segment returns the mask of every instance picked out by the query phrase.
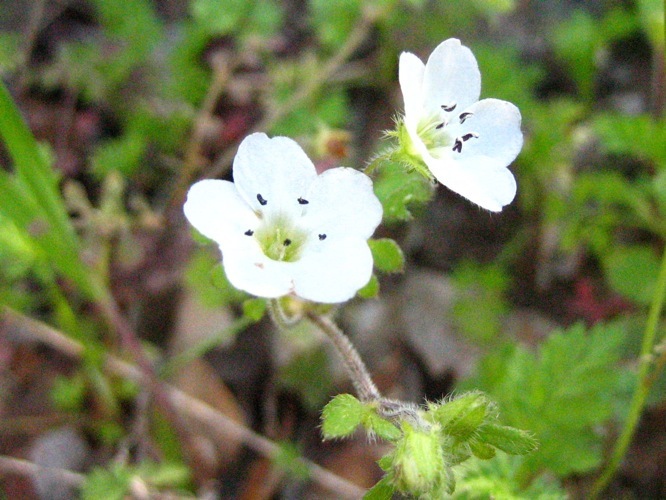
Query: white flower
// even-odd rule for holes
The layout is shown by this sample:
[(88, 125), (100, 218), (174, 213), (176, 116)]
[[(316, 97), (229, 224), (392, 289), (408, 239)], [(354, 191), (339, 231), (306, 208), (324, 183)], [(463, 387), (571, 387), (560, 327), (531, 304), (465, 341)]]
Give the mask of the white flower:
[(226, 274), (232, 285), (257, 296), (273, 298), (292, 293), (308, 300), (325, 303), (335, 303), (350, 299), (371, 277), (373, 261), (367, 241), (381, 221), (383, 208), (373, 192), (371, 180), (364, 174), (351, 168), (335, 168), (318, 175), (313, 164), (296, 142), (286, 137), (270, 138), (261, 132), (246, 137), (239, 147), (233, 166), (234, 183), (222, 180), (203, 180), (191, 186), (184, 208), (185, 215), (196, 229), (219, 245)]
[(405, 52), (400, 55), (399, 78), (405, 106), (404, 126), (407, 132), (407, 152), (409, 156), (420, 158), (435, 178), (447, 187), (486, 209), (498, 212), (515, 198), (516, 181), (507, 167), (515, 158), (522, 147), (523, 137), (520, 129), (521, 115), (517, 107), (508, 102), (495, 99), (478, 100), (480, 93), (480, 74), (477, 63), (471, 51), (456, 39), (447, 39), (433, 51), (425, 65), (413, 54)]

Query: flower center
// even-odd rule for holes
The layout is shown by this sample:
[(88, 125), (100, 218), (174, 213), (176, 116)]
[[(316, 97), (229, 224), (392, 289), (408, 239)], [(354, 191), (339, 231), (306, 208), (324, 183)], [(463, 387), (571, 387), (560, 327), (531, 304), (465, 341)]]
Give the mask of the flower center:
[[(421, 120), (417, 129), (417, 133), (428, 150), (433, 157), (439, 159), (446, 155), (449, 151), (461, 153), (465, 142), (473, 138), (478, 138), (479, 134), (475, 132), (469, 132), (459, 136), (455, 137), (451, 134), (450, 127), (448, 127), (451, 114), (457, 107), (456, 103), (449, 103), (451, 104), (441, 105), (441, 110), (446, 114), (442, 119), (442, 112), (438, 111), (428, 116)], [(460, 125), (473, 116), (473, 112), (462, 112), (456, 117)]]
[(276, 261), (293, 262), (297, 261), (301, 256), (302, 250), (307, 237), (307, 233), (301, 229), (299, 229), (289, 217), (279, 214), (266, 221), (254, 232), (250, 231), (244, 233), (248, 236), (254, 236), (258, 242), (264, 254), (269, 258)]
[[(301, 258), (303, 249), (310, 233), (298, 227), (292, 218), (285, 214), (280, 212), (265, 218), (263, 212), (260, 208), (256, 213), (262, 223), (256, 230), (249, 229), (244, 232), (244, 236), (252, 237), (256, 239), (265, 255), (272, 260), (286, 262), (295, 262)], [(256, 197), (262, 207), (269, 203), (259, 192)], [(311, 203), (306, 199), (299, 196), (296, 200), (299, 205), (305, 206)], [(327, 234), (320, 232), (317, 236), (320, 242), (327, 238)]]

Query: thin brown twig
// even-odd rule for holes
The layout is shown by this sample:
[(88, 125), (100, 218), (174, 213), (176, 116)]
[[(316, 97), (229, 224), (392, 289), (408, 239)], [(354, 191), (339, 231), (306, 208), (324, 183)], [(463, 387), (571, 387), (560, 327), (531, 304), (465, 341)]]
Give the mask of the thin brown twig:
[[(258, 453), (269, 458), (277, 457), (281, 450), (280, 446), (242, 425), (198, 399), (168, 384), (162, 384), (176, 410), (184, 417), (190, 418), (204, 426), (218, 441), (239, 440)], [(4, 306), (0, 320), (0, 332), (20, 332), (25, 336), (39, 341), (69, 357), (80, 359), (85, 351), (83, 345), (69, 338), (57, 330), (43, 323), (25, 316)], [(312, 479), (321, 486), (333, 492), (341, 498), (359, 498), (365, 493), (363, 489), (310, 461), (304, 458), (299, 458), (308, 470)], [(138, 383), (147, 382), (145, 373), (138, 367), (107, 354), (105, 361), (105, 371)]]
[(212, 118), (217, 102), (224, 91), (238, 61), (229, 61), (225, 54), (220, 54), (212, 61), (213, 73), (212, 80), (200, 109), (194, 121), (192, 133), (186, 149), (182, 169), (168, 200), (165, 212), (168, 215), (179, 209), (184, 200), (185, 194), (190, 184), (194, 181), (202, 166), (201, 148), (207, 124)]
[(41, 466), (33, 462), (22, 459), (6, 456), (0, 456), (0, 473), (9, 474), (16, 474), (22, 476), (34, 476), (38, 474), (47, 474), (52, 477), (56, 477), (60, 482), (72, 487), (80, 487), (85, 480), (85, 476), (79, 473), (59, 468)]

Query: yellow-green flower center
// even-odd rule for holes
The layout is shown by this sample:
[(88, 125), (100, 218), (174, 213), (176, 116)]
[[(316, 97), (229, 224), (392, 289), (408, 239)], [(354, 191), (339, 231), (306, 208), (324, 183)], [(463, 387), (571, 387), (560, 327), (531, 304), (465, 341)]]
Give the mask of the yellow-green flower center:
[(276, 261), (291, 262), (298, 261), (301, 256), (302, 250), (307, 237), (307, 233), (295, 225), (287, 216), (281, 215), (277, 215), (266, 221), (255, 231), (253, 235), (257, 240), (264, 254), (271, 259)]

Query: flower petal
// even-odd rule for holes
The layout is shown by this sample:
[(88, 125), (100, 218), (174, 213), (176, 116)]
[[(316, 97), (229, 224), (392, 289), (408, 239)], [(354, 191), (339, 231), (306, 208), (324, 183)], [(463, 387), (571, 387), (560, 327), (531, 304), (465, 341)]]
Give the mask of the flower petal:
[(242, 233), (249, 229), (254, 230), (258, 223), (258, 219), (252, 209), (240, 196), (234, 184), (228, 181), (211, 179), (197, 182), (189, 189), (186, 201), (184, 205), (184, 212), (188, 220), (200, 233), (222, 245), (230, 239), (244, 237)]
[(408, 52), (404, 52), (400, 55), (399, 64), (399, 80), (404, 102), (405, 118), (405, 122), (409, 130), (415, 131), (422, 113), (423, 103), (423, 78), (425, 66), (421, 60), (413, 54)]
[(373, 192), (372, 182), (368, 176), (352, 168), (339, 167), (327, 170), (316, 178), (307, 194), (309, 204), (305, 206), (302, 221), (304, 228), (314, 234), (323, 234), (332, 239), (348, 236), (357, 236), (364, 240), (370, 237), (381, 221), (383, 212), (381, 204)]
[(223, 257), (223, 264), (227, 278), (234, 287), (260, 297), (274, 298), (286, 295), (294, 291), (293, 271), (295, 267), (295, 263), (282, 262), (269, 259), (261, 250), (255, 239), (246, 236), (244, 240), (236, 240), (234, 245), (229, 245), (222, 249)]
[(465, 164), (449, 160), (436, 160), (430, 159), (428, 165), (432, 173), (439, 181), (450, 189), (485, 209), (495, 212), (501, 211), (503, 206), (507, 205), (514, 199), (517, 187), (513, 174), (506, 167), (498, 167), (493, 159), (485, 157), (479, 157)]
[(454, 113), (458, 113), (478, 100), (480, 94), (481, 80), (479, 69), (475, 58), (469, 48), (462, 46), (459, 40), (453, 38), (444, 41), (433, 51), (428, 60), (425, 67), (423, 92), (425, 96), (425, 108), (431, 111), (441, 109), (441, 106), (456, 104)]
[(298, 201), (299, 197), (303, 197), (317, 175), (314, 165), (297, 143), (286, 137), (269, 137), (262, 133), (254, 133), (244, 139), (240, 145), (233, 166), (233, 175), (236, 186), (242, 197), (255, 211), (266, 214), (277, 213), (296, 215), (301, 213), (301, 206)]
[(366, 241), (360, 238), (349, 237), (330, 241), (326, 240), (320, 245), (310, 246), (294, 268), (295, 293), (300, 297), (317, 302), (326, 303), (338, 303), (351, 299), (359, 289), (366, 285), (370, 278), (372, 273), (373, 262), (372, 255)]
[(462, 162), (475, 161), (475, 157), (482, 156), (492, 159), (496, 166), (505, 167), (513, 161), (521, 150), (523, 143), (523, 135), (521, 131), (521, 114), (516, 106), (508, 102), (496, 99), (483, 99), (464, 110), (473, 114), (466, 118), (463, 124), (453, 123), (448, 127), (453, 136), (461, 137), (470, 132), (478, 133), (478, 138), (473, 138), (464, 142), (460, 152), (452, 152), (452, 158)]

